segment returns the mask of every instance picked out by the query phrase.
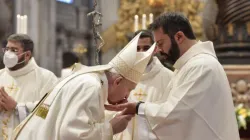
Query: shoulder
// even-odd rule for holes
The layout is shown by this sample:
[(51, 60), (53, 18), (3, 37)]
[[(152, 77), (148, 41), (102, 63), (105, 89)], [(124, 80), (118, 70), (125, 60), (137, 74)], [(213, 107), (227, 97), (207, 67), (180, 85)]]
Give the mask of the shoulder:
[(190, 59), (185, 65), (185, 67), (193, 69), (197, 68), (198, 69), (209, 69), (211, 70), (215, 68), (213, 67), (217, 67), (222, 65), (218, 62), (217, 58), (214, 57), (210, 55), (206, 54), (200, 54)]
[(38, 71), (41, 72), (39, 74), (45, 77), (56, 77), (54, 73), (49, 70), (46, 69), (41, 67), (38, 67)]
[(64, 90), (64, 94), (65, 98), (68, 98), (76, 96), (81, 97), (82, 97), (85, 99), (91, 99), (95, 98), (96, 99), (100, 97), (100, 93), (102, 92), (102, 86), (100, 82), (93, 73), (89, 73), (85, 74), (80, 74), (76, 75), (74, 74), (68, 77), (62, 81), (60, 81), (65, 83), (62, 89), (63, 92)]
[(84, 74), (74, 74), (69, 77), (73, 77), (72, 78), (70, 81), (70, 83), (76, 85), (74, 86), (78, 85), (80, 86), (82, 85), (95, 88), (97, 89), (101, 89), (102, 86), (100, 78), (98, 75), (99, 74), (93, 73), (88, 73)]
[(215, 75), (219, 67), (223, 67), (221, 65), (216, 58), (210, 55), (206, 54), (201, 54), (192, 58), (182, 67), (178, 73), (180, 73), (180, 76), (184, 79), (193, 79), (202, 78), (208, 77), (209, 79)]

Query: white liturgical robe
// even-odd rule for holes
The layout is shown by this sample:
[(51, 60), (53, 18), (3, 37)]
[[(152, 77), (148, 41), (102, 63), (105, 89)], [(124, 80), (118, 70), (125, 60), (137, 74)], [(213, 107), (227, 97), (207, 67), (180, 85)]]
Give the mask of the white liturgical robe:
[[(128, 99), (129, 101), (136, 102), (141, 101), (152, 102), (156, 102), (160, 100), (166, 92), (164, 92), (168, 85), (170, 81), (173, 74), (173, 72), (163, 66), (157, 57), (153, 57), (153, 61), (148, 65), (145, 72), (142, 77), (140, 82), (138, 83), (136, 87), (131, 93)], [(156, 139), (156, 138), (150, 127), (148, 127), (148, 123), (146, 122), (145, 118), (139, 116), (135, 116), (129, 123), (127, 127), (123, 132), (118, 134), (114, 136), (114, 140), (151, 140)], [(167, 96), (166, 94), (165, 97)]]
[(139, 82), (155, 48), (155, 44), (152, 45), (148, 51), (137, 53), (137, 44), (141, 33), (140, 33), (130, 41), (107, 65), (99, 65), (91, 67), (83, 67), (78, 72), (77, 70), (57, 84), (51, 92), (47, 94), (35, 109), (20, 125), (16, 127), (11, 139), (24, 140), (101, 140), (108, 140), (113, 139), (113, 134), (112, 127), (109, 121), (105, 121), (104, 109), (104, 104), (107, 100), (108, 96), (108, 81), (104, 71), (106, 70), (115, 71), (131, 82), (137, 83)]
[(166, 92), (169, 92), (167, 100), (159, 104), (149, 103), (141, 104), (139, 107), (139, 115), (146, 118), (150, 126), (160, 140), (239, 140), (239, 135), (234, 108), (231, 92), (228, 80), (223, 68), (217, 59), (212, 42), (199, 42), (193, 46), (185, 53), (180, 57), (174, 65), (175, 69), (174, 75)]
[[(41, 106), (38, 107), (36, 111), (26, 118), (26, 120), (21, 123), (20, 126), (24, 126), (22, 130), (18, 135), (17, 140), (78, 140), (82, 139), (86, 140), (107, 140), (112, 139), (113, 135), (112, 128), (109, 122), (105, 122), (104, 109), (104, 103), (107, 99), (108, 93), (108, 84), (106, 76), (104, 72), (102, 71), (90, 73), (83, 73), (79, 71), (67, 77), (56, 85), (54, 89), (44, 101)], [(86, 66), (84, 69), (88, 69)], [(18, 130), (19, 127), (15, 128)]]
[(32, 57), (27, 65), (20, 69), (15, 71), (11, 71), (6, 68), (0, 70), (0, 86), (3, 86), (8, 95), (12, 97), (17, 103), (17, 107), (16, 111), (7, 111), (9, 112), (4, 111), (0, 112), (0, 126), (1, 130), (0, 135), (0, 140), (7, 140), (11, 135), (14, 129), (28, 114), (36, 106), (35, 102), (40, 100), (52, 87), (57, 81), (56, 76), (51, 72), (38, 66)]

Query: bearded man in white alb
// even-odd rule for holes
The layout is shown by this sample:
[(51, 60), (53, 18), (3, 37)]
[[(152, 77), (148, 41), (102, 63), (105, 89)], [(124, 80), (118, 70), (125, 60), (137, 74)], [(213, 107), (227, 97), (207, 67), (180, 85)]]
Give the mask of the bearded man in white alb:
[(209, 41), (205, 42), (198, 41), (197, 42), (190, 23), (186, 17), (179, 13), (173, 13), (169, 12), (161, 15), (151, 24), (155, 40), (160, 50), (165, 54), (166, 58), (172, 61), (175, 69), (173, 77), (168, 87), (165, 92), (168, 92), (167, 97), (162, 97), (163, 100), (159, 103), (142, 102), (136, 103), (127, 103), (115, 106), (105, 106), (111, 110), (117, 110), (127, 109), (122, 113), (127, 114), (137, 114), (146, 119), (149, 126), (153, 131), (159, 140), (240, 140), (239, 135), (231, 92), (228, 80), (225, 71), (217, 59), (214, 49), (213, 43)]
[(3, 61), (5, 65), (4, 69), (0, 70), (0, 130), (0, 140), (7, 140), (11, 135), (14, 129), (21, 121), (25, 119), (35, 106), (35, 102), (40, 100), (52, 87), (57, 81), (56, 76), (51, 72), (38, 66), (32, 56), (34, 47), (34, 43), (29, 36), (22, 34), (14, 34), (8, 37), (6, 46), (3, 48), (4, 54)]
[[(136, 87), (131, 93), (128, 99), (130, 101), (137, 102), (141, 101), (146, 102), (156, 102), (160, 100), (163, 96), (164, 92), (170, 81), (173, 74), (173, 72), (163, 66), (157, 57), (152, 56), (140, 81), (137, 85)], [(149, 139), (151, 140), (156, 139), (156, 137), (152, 131), (150, 127), (149, 128), (146, 121), (143, 117), (137, 116), (136, 116), (129, 122), (128, 126), (123, 132), (116, 135), (114, 137), (115, 140), (145, 140)], [(148, 30), (140, 30), (136, 32), (135, 32), (134, 36), (141, 32), (137, 47), (137, 52), (144, 52), (148, 50), (154, 42), (152, 33)]]
[(126, 101), (132, 89), (134, 89), (136, 85), (139, 81), (148, 63), (155, 48), (155, 44), (146, 52), (137, 52), (137, 45), (140, 34), (138, 34), (130, 43), (111, 60), (109, 64), (90, 67), (83, 67), (83, 69), (75, 72), (57, 84), (53, 90), (41, 101), (35, 111), (17, 127), (12, 139), (23, 140), (78, 140), (82, 139), (87, 140), (105, 140), (112, 139), (113, 135), (118, 133), (124, 130), (130, 120), (135, 115), (128, 115), (121, 113), (109, 121), (105, 121), (104, 109), (104, 104), (107, 100), (111, 104), (117, 104)]

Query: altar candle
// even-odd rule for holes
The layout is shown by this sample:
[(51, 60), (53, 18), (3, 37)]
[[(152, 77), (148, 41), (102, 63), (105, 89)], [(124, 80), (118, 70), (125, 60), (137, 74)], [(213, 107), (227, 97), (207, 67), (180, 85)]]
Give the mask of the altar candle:
[(16, 21), (17, 19), (16, 28), (16, 33), (20, 33), (21, 25), (21, 17), (18, 13), (17, 17)]
[(134, 18), (134, 31), (136, 32), (138, 29), (138, 21), (139, 23), (138, 19), (138, 15), (135, 15)]
[(24, 16), (21, 16), (20, 19), (20, 24), (21, 22), (20, 29), (20, 33), (22, 33), (23, 35), (24, 31), (24, 23), (25, 25), (24, 20)]
[(143, 14), (142, 17), (142, 29), (146, 29), (146, 14)]
[(26, 34), (27, 34), (27, 15), (24, 15), (23, 18), (23, 33)]
[(149, 22), (150, 24), (153, 23), (153, 14), (151, 12), (149, 15)]

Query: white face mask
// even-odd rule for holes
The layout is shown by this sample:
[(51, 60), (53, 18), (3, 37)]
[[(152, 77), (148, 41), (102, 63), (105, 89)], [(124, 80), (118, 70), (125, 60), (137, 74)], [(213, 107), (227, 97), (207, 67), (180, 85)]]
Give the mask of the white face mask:
[[(4, 64), (7, 68), (11, 68), (18, 64), (23, 63), (25, 60), (22, 62), (18, 63), (18, 57), (14, 52), (8, 51), (4, 53), (3, 64), (4, 62)], [(20, 55), (26, 54), (25, 53), (25, 52), (21, 54)]]

